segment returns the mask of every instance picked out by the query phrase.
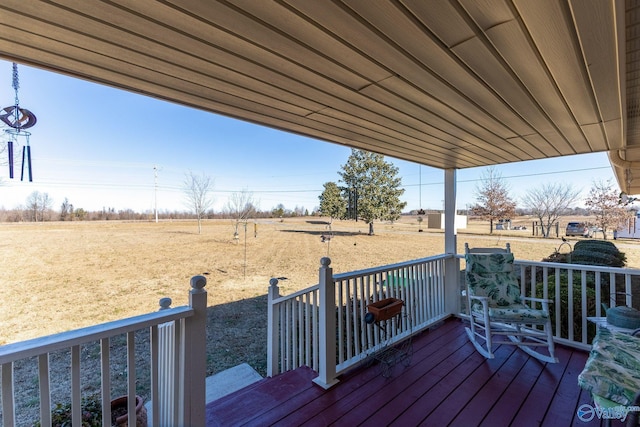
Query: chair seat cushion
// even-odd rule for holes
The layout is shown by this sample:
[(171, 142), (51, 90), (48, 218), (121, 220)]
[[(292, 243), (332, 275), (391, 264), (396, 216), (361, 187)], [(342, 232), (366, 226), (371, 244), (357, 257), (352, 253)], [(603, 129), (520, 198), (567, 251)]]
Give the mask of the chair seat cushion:
[[(505, 306), (489, 307), (489, 316), (491, 321), (535, 323), (545, 323), (550, 316), (546, 310), (532, 309), (523, 304), (514, 304), (509, 306)], [(482, 304), (474, 304), (473, 310), (477, 315), (482, 315)]]
[(630, 405), (640, 389), (640, 338), (618, 332), (613, 332), (605, 328), (599, 328), (593, 343), (591, 352), (583, 370), (577, 379), (580, 387), (594, 394), (623, 405)]

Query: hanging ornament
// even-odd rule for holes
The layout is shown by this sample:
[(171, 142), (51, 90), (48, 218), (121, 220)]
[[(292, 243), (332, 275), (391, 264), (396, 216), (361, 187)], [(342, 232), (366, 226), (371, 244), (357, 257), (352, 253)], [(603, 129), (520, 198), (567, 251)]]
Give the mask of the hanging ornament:
[(30, 133), (25, 130), (34, 126), (37, 122), (37, 118), (32, 112), (25, 108), (20, 108), (18, 95), (19, 87), (19, 80), (17, 64), (13, 62), (13, 71), (12, 86), (15, 91), (15, 102), (13, 106), (6, 107), (0, 110), (0, 120), (10, 128), (4, 130), (9, 136), (7, 146), (9, 169), (9, 176), (12, 180), (14, 176), (14, 144), (17, 145), (19, 137), (25, 137), (25, 143), (22, 148), (22, 165), (21, 180), (24, 180), (25, 169), (28, 169), (28, 177), (30, 182), (32, 181), (31, 158), (31, 152), (29, 142)]

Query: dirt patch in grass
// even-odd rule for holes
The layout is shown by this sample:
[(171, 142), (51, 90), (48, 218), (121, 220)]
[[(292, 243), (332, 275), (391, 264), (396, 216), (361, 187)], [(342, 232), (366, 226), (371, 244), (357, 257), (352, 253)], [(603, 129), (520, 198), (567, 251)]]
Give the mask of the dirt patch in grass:
[[(421, 227), (415, 217), (407, 217), (393, 224), (375, 223), (376, 236), (367, 236), (368, 226), (362, 222), (336, 221), (329, 227), (323, 219), (307, 218), (259, 221), (255, 237), (253, 224), (248, 225), (246, 237), (242, 226), (239, 240), (234, 240), (232, 222), (222, 220), (204, 221), (202, 234), (198, 234), (195, 222), (126, 223), (122, 222), (101, 222), (0, 224), (2, 259), (0, 290), (4, 302), (0, 307), (0, 345), (155, 311), (161, 297), (171, 297), (174, 306), (187, 305), (190, 277), (205, 273), (208, 281), (207, 371), (210, 375), (245, 362), (252, 366), (262, 375), (266, 375), (266, 342), (267, 292), (270, 277), (288, 277), (281, 283), (280, 294), (287, 294), (316, 284), (320, 257), (330, 256), (335, 274), (439, 254), (445, 250), (442, 230), (429, 230), (424, 222)], [(539, 260), (551, 254), (560, 244), (561, 240), (532, 238), (530, 230), (498, 231), (487, 237), (488, 225), (483, 222), (473, 222), (458, 234), (458, 249), (461, 253), (467, 240), (472, 246), (502, 246), (509, 241), (518, 259)], [(17, 409), (24, 414), (18, 424), (27, 425), (38, 417), (37, 362), (34, 358), (16, 363)], [(63, 352), (51, 356), (53, 403), (69, 401), (69, 353)], [(99, 382), (99, 348), (97, 343), (81, 348), (83, 394), (96, 393)], [(136, 335), (139, 391), (146, 399), (148, 391), (148, 332), (141, 332)], [(126, 357), (115, 339), (112, 357), (112, 397), (126, 391)], [(614, 242), (626, 254), (629, 267), (640, 267), (640, 246), (635, 241)]]

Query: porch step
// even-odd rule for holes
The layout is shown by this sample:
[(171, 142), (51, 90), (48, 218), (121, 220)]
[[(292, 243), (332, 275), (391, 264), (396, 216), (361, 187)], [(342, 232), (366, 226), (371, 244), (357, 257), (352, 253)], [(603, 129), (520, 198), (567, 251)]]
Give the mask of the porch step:
[[(244, 363), (233, 367), (206, 378), (206, 402), (207, 404), (239, 390), (246, 388), (264, 378), (248, 364)], [(148, 417), (148, 425), (152, 425), (152, 401), (147, 401), (145, 405), (147, 409)]]
[(248, 364), (244, 363), (211, 376), (206, 378), (206, 403), (211, 402), (248, 386), (264, 378)]

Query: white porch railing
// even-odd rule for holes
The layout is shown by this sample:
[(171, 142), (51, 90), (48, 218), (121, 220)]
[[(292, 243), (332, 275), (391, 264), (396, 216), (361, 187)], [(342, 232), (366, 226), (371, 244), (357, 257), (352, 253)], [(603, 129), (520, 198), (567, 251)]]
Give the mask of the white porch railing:
[[(587, 321), (587, 317), (606, 317), (602, 302), (611, 307), (622, 305), (638, 308), (640, 295), (633, 293), (632, 283), (635, 279), (636, 286), (640, 286), (640, 270), (573, 264), (540, 262), (516, 260), (515, 264), (519, 269), (521, 291), (524, 296), (537, 296), (550, 299), (554, 302), (551, 307), (554, 332), (554, 341), (574, 347), (589, 350), (591, 340), (595, 332), (595, 325)], [(573, 286), (567, 285), (573, 282)]]
[[(278, 279), (272, 279), (269, 292), (268, 319), (268, 375), (272, 376), (305, 365), (319, 372), (316, 382), (324, 387), (329, 387), (336, 382), (337, 376), (378, 349), (381, 342), (392, 344), (406, 338), (410, 333), (419, 331), (460, 310), (451, 311), (453, 295), (460, 293), (445, 286), (445, 265), (453, 260), (452, 271), (460, 272), (460, 260), (464, 255), (442, 255), (359, 271), (333, 275), (328, 257), (321, 260), (319, 284), (287, 296), (279, 296)], [(599, 317), (607, 315), (602, 307), (603, 302), (610, 306), (638, 304), (639, 294), (634, 296), (632, 283), (636, 280), (640, 283), (640, 270), (581, 265), (516, 260), (523, 296), (535, 295), (553, 300), (552, 309), (555, 342), (588, 350), (596, 326), (587, 321), (587, 317)], [(371, 325), (364, 321), (368, 304), (389, 297), (398, 298), (404, 300), (403, 316), (389, 321), (386, 329), (391, 334), (384, 337)], [(464, 290), (464, 274), (448, 279), (446, 283), (458, 284), (460, 290)], [(459, 314), (466, 317), (463, 309)]]
[[(550, 307), (555, 342), (579, 349), (590, 350), (590, 344), (597, 327), (586, 319), (590, 317), (602, 317), (606, 316), (602, 303), (612, 307), (622, 305), (638, 308), (640, 295), (634, 293), (632, 284), (634, 280), (640, 288), (640, 270), (589, 265), (529, 261), (516, 259), (515, 263), (521, 288), (522, 295), (549, 299), (553, 301)], [(464, 318), (468, 314), (465, 307), (466, 297), (463, 297), (461, 314)], [(463, 276), (460, 283), (461, 291), (465, 289)], [(464, 259), (464, 255), (458, 255), (459, 258)], [(573, 282), (573, 287), (567, 284)]]
[[(207, 293), (205, 289), (206, 277), (196, 276), (191, 279), (189, 306), (163, 309), (157, 312), (12, 344), (0, 347), (2, 414), (2, 425), (7, 426), (19, 425), (16, 415), (14, 380), (14, 367), (16, 362), (36, 357), (38, 365), (38, 398), (40, 409), (40, 422), (42, 426), (51, 426), (51, 393), (50, 356), (56, 352), (63, 350), (71, 353), (70, 385), (72, 425), (80, 426), (82, 415), (81, 353), (85, 345), (99, 343), (100, 355), (102, 425), (111, 425), (111, 379), (113, 374), (110, 363), (110, 353), (114, 350), (112, 337), (126, 336), (128, 414), (135, 414), (136, 378), (136, 332), (148, 329), (150, 338), (150, 399), (153, 403), (151, 417), (154, 425), (205, 425), (205, 398), (206, 352), (205, 348)], [(162, 384), (170, 384), (175, 392), (167, 394), (173, 397), (173, 402), (163, 402), (170, 405), (173, 419), (163, 421), (160, 414), (168, 408), (161, 408), (159, 393)], [(169, 359), (159, 349), (159, 329), (169, 323), (175, 325), (170, 329), (173, 335), (165, 342), (174, 342), (174, 347), (165, 349), (173, 353)], [(161, 368), (161, 359), (172, 361), (173, 365), (168, 371)]]
[[(271, 376), (306, 365), (319, 372), (321, 377), (318, 382), (326, 386), (330, 385), (337, 375), (364, 359), (379, 347), (382, 342), (390, 345), (406, 338), (409, 334), (426, 328), (448, 316), (445, 306), (444, 273), (444, 261), (452, 256), (442, 255), (348, 273), (333, 275), (329, 258), (322, 258), (319, 273), (319, 284), (287, 296), (279, 296), (278, 279), (272, 279), (269, 292), (268, 333), (268, 375)], [(379, 327), (364, 322), (368, 304), (390, 297), (402, 299), (404, 303), (402, 316), (385, 322), (385, 336)]]

